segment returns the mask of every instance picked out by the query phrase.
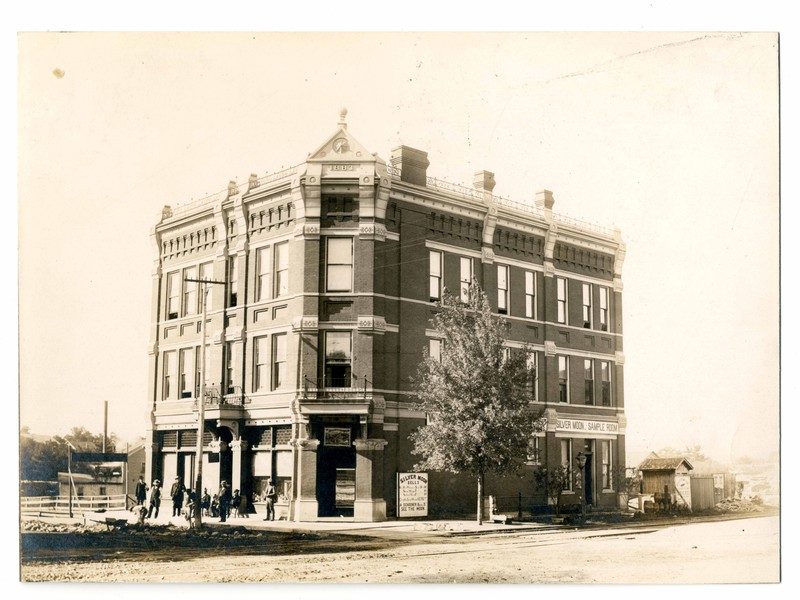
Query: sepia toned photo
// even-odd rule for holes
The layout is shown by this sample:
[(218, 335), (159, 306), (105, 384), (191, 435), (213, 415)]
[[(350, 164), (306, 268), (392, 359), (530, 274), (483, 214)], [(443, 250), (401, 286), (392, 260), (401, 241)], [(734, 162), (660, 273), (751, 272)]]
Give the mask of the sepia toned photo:
[(781, 584), (779, 35), (774, 32), (674, 32), (457, 32), (23, 33), (18, 34), (19, 582), (95, 583)]

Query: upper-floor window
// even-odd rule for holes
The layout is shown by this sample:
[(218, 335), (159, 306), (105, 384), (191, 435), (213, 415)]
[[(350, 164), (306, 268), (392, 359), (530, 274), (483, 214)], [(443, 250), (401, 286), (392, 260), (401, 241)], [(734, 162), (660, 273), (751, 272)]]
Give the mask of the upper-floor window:
[(274, 245), (275, 261), (275, 298), (287, 295), (289, 290), (289, 267), (288, 242), (282, 242)]
[(197, 294), (198, 288), (198, 282), (189, 280), (197, 280), (197, 267), (194, 266), (183, 269), (183, 316), (197, 314), (198, 302), (198, 298)]
[(592, 328), (592, 284), (588, 283), (582, 283), (582, 312), (583, 328)]
[(272, 389), (274, 390), (283, 386), (286, 382), (287, 339), (287, 335), (285, 334), (276, 334), (272, 336)]
[(599, 292), (600, 312), (599, 316), (600, 320), (600, 329), (603, 331), (608, 331), (608, 317), (609, 295), (609, 289), (606, 287), (600, 287)]
[(473, 262), (471, 258), (461, 257), (460, 260), (460, 298), (462, 302), (468, 302), (470, 295), (470, 288), (473, 277)]
[(536, 352), (530, 352), (526, 358), (528, 373), (527, 385), (531, 401), (538, 401), (538, 356)]
[(348, 388), (352, 386), (351, 380), (352, 376), (351, 368), (352, 364), (352, 336), (350, 331), (328, 331), (325, 335), (325, 387), (332, 387)]
[(226, 371), (226, 378), (225, 376), (227, 394), (234, 394), (236, 386), (236, 375), (235, 370), (236, 362), (235, 351), (236, 345), (232, 342), (227, 342), (225, 349)]
[(167, 274), (167, 305), (166, 309), (167, 315), (167, 319), (177, 319), (179, 315), (180, 291), (181, 287), (180, 276), (180, 272), (175, 272)]
[(590, 359), (584, 359), (584, 396), (585, 404), (590, 405), (594, 405), (594, 372), (593, 361)]
[(509, 270), (507, 266), (503, 265), (498, 265), (497, 268), (498, 292), (498, 312), (501, 314), (508, 314), (509, 296), (509, 285), (508, 281), (509, 275)]
[(525, 274), (525, 316), (528, 318), (536, 318), (536, 305), (535, 301), (536, 295), (536, 280), (534, 272), (526, 271)]
[(191, 398), (194, 387), (195, 359), (195, 352), (194, 348), (187, 348), (179, 350), (180, 391), (180, 398)]
[(569, 403), (569, 358), (565, 356), (558, 356), (558, 370), (559, 392), (559, 402), (564, 403)]
[(429, 341), (429, 345), (428, 352), (430, 357), (438, 362), (441, 362), (441, 349), (442, 343), (440, 339), (430, 338)]
[(228, 296), (228, 307), (237, 307), (238, 277), (238, 257), (235, 255), (228, 257), (227, 263)]
[(271, 281), (271, 265), (272, 261), (271, 254), (271, 246), (266, 246), (256, 249), (256, 292), (255, 296), (257, 301), (265, 300), (270, 297)]
[(253, 361), (253, 390), (257, 392), (260, 391), (265, 391), (269, 389), (269, 360), (270, 356), (269, 349), (269, 338), (268, 336), (254, 338)]
[[(212, 306), (212, 297), (213, 299), (215, 285), (212, 284), (199, 287), (197, 311), (198, 313), (202, 313), (203, 297), (205, 293), (206, 305), (208, 309)], [(206, 281), (213, 281), (213, 262), (208, 262), (206, 263), (202, 263), (199, 267), (199, 279)], [(203, 287), (207, 288), (204, 291)]]
[[(200, 397), (201, 365), (201, 356), (200, 358), (201, 347), (195, 347), (195, 372), (194, 395), (195, 399)], [(205, 365), (204, 376), (207, 383), (211, 369), (211, 355), (210, 346), (206, 344), (205, 353)]]
[(429, 250), (429, 296), (431, 301), (433, 301), (441, 299), (442, 287), (442, 253), (434, 250)]
[(174, 399), (176, 382), (176, 373), (177, 367), (175, 355), (175, 351), (168, 351), (163, 353), (163, 370), (162, 393), (162, 400), (169, 400)]
[(331, 292), (347, 292), (352, 291), (353, 259), (353, 239), (348, 237), (327, 237), (326, 268), (326, 291)]
[(610, 361), (600, 361), (601, 379), (601, 398), (602, 406), (612, 406), (611, 383)]
[(557, 299), (557, 323), (567, 324), (567, 279), (560, 277), (556, 277)]

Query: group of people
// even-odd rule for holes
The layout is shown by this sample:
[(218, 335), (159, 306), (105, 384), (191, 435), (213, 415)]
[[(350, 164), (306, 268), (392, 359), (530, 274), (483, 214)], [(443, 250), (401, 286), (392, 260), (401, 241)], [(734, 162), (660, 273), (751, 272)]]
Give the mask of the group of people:
[[(200, 499), (199, 508), (206, 517), (219, 517), (220, 522), (225, 522), (231, 516), (249, 518), (248, 503), (247, 496), (240, 494), (240, 490), (231, 491), (230, 486), (224, 479), (220, 484), (219, 492), (211, 497), (205, 487)], [(141, 475), (134, 490), (141, 523), (147, 518), (158, 518), (162, 497), (161, 481), (156, 478), (149, 488)], [(197, 506), (197, 498), (194, 490), (187, 490), (180, 477), (176, 477), (168, 493), (172, 503), (172, 516), (184, 516), (191, 521)], [(274, 507), (277, 495), (273, 482), (269, 482), (264, 495), (266, 506), (266, 520), (274, 520), (275, 516)]]

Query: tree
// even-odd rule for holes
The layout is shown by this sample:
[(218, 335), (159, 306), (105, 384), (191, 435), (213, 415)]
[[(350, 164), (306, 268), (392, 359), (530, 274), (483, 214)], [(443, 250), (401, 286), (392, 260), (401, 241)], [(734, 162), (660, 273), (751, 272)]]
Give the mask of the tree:
[(534, 472), (534, 478), (536, 487), (544, 491), (548, 499), (554, 505), (556, 517), (560, 514), (560, 500), (561, 494), (567, 487), (570, 481), (570, 470), (566, 465), (549, 466), (542, 466)]
[(492, 314), (486, 296), (473, 280), (467, 304), (445, 291), (432, 323), (441, 341), (440, 357), (426, 355), (420, 366), (416, 381), (420, 408), (428, 414), (428, 423), (409, 436), (414, 446), (413, 453), (424, 458), (414, 467), (418, 470), (435, 470), (470, 474), (477, 478), (477, 522), (482, 525), (483, 480), (486, 473), (501, 475), (517, 472), (526, 460), (528, 441), (533, 432), (537, 416), (529, 407), (530, 393), (528, 385), (534, 375), (528, 365), (528, 349), (508, 354), (504, 345), (509, 327), (507, 322)]
[[(37, 441), (28, 436), (29, 430), (23, 427), (21, 431), (20, 444), (20, 475), (22, 480), (41, 481), (56, 481), (59, 471), (63, 472), (67, 470), (68, 462), (67, 455), (68, 451), (75, 451), (69, 448), (68, 443), (72, 444), (77, 451), (88, 452), (101, 452), (103, 434), (93, 434), (83, 427), (73, 427), (69, 433), (63, 437), (57, 436), (42, 442)], [(73, 472), (90, 474), (95, 472), (95, 466), (87, 463), (73, 463), (72, 468)], [(106, 452), (115, 452), (117, 436), (113, 433), (106, 438)]]
[(641, 475), (637, 468), (631, 467), (618, 466), (612, 473), (615, 489), (617, 490), (626, 512), (629, 510), (629, 502), (631, 498), (639, 495), (641, 483)]

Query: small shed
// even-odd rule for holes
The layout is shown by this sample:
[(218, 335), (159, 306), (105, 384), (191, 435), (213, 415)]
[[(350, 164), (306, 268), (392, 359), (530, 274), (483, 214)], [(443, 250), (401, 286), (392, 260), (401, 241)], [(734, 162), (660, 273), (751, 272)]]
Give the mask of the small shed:
[(642, 494), (653, 494), (656, 504), (668, 504), (667, 508), (676, 507), (685, 507), (692, 510), (692, 503), (690, 471), (694, 468), (685, 457), (659, 457), (653, 453), (640, 464), (638, 468), (642, 475)]

